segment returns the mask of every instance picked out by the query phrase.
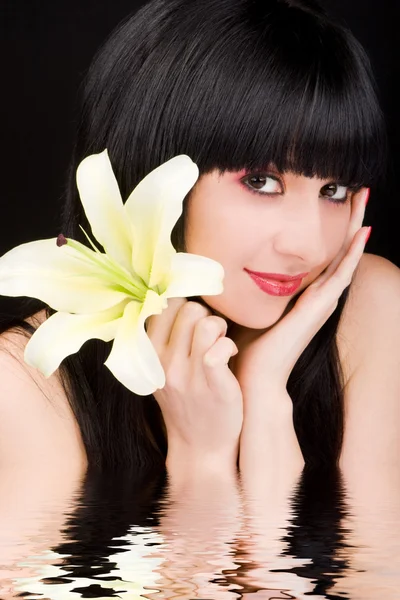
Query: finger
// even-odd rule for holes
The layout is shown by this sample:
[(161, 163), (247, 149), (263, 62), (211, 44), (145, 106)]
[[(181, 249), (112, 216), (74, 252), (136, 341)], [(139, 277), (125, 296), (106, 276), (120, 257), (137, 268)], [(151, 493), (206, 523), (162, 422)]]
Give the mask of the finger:
[(238, 349), (235, 343), (230, 338), (220, 337), (211, 348), (203, 357), (202, 364), (207, 383), (211, 390), (223, 391), (227, 383), (227, 376), (231, 376), (231, 372), (229, 369), (228, 365), (230, 358), (238, 353)]
[(352, 279), (355, 271), (363, 254), (369, 233), (369, 227), (362, 227), (356, 234), (347, 253), (339, 264), (334, 272), (320, 287), (326, 292), (327, 296), (335, 297), (335, 296), (339, 297), (347, 286), (350, 285)]
[(203, 360), (203, 366), (212, 367), (217, 365), (228, 364), (230, 358), (238, 353), (238, 349), (235, 343), (230, 338), (224, 337), (220, 337), (215, 343), (208, 352), (204, 355)]
[(197, 324), (194, 330), (192, 343), (191, 354), (194, 360), (198, 359), (202, 361), (204, 356), (216, 342), (219, 338), (225, 336), (227, 329), (227, 323), (223, 318), (213, 315), (211, 315)]
[[(323, 289), (322, 297), (330, 298), (339, 297), (345, 289), (351, 282), (354, 272), (358, 265), (365, 248), (366, 241), (368, 236), (369, 227), (363, 227), (355, 235), (348, 251), (329, 278), (318, 278), (305, 290), (304, 294), (305, 302), (309, 302), (315, 292), (319, 290)], [(299, 297), (299, 307), (303, 302), (302, 297)]]
[(352, 213), (347, 232), (345, 241), (339, 253), (328, 266), (318, 279), (318, 284), (327, 280), (334, 272), (348, 251), (357, 232), (361, 229), (364, 218), (366, 204), (369, 194), (369, 188), (363, 188), (355, 194), (354, 194), (352, 202)]
[(146, 321), (145, 325), (147, 334), (156, 350), (159, 351), (168, 344), (172, 328), (174, 324), (177, 315), (182, 307), (188, 302), (186, 298), (168, 298), (168, 307), (159, 314), (150, 316)]
[(175, 321), (171, 330), (168, 346), (177, 361), (181, 359), (187, 358), (191, 355), (193, 339), (194, 338), (197, 324), (209, 316), (211, 311), (206, 307), (196, 302), (188, 301), (180, 310), (176, 317)]
[(352, 211), (348, 229), (346, 237), (345, 246), (347, 251), (353, 239), (358, 230), (362, 227), (365, 214), (366, 204), (370, 192), (370, 188), (362, 188), (353, 195), (352, 202)]

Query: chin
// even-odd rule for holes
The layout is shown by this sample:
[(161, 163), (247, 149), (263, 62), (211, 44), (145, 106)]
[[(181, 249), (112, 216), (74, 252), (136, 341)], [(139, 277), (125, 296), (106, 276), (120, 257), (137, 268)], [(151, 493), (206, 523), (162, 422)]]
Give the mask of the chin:
[(291, 299), (286, 306), (266, 307), (254, 309), (248, 306), (247, 307), (242, 303), (239, 305), (235, 303), (228, 303), (221, 301), (221, 297), (213, 296), (201, 296), (203, 302), (211, 309), (214, 314), (223, 318), (228, 321), (228, 325), (231, 323), (250, 329), (264, 330), (270, 328), (274, 325), (289, 312), (294, 303), (294, 299)]
[(240, 317), (232, 318), (231, 321), (242, 327), (249, 329), (260, 330), (266, 330), (274, 326), (283, 317), (283, 313), (281, 312), (277, 315), (262, 315), (262, 314), (250, 316), (246, 315), (241, 318)]

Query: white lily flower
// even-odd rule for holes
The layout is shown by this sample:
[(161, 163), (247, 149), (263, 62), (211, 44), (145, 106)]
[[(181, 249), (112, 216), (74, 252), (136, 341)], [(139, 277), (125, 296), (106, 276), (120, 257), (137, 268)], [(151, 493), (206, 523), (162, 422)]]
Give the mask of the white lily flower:
[(174, 157), (151, 172), (138, 184), (124, 204), (106, 151), (83, 159), (77, 170), (77, 183), (81, 200), (93, 234), (105, 252), (101, 252), (91, 243), (92, 249), (74, 240), (60, 237), (22, 244), (0, 257), (0, 294), (6, 296), (26, 296), (38, 298), (57, 311), (39, 327), (27, 344), (24, 357), (28, 364), (37, 368), (47, 377), (55, 371), (65, 357), (78, 351), (85, 341), (95, 338), (114, 343), (105, 364), (122, 384), (137, 395), (148, 395), (165, 385), (165, 374), (157, 354), (145, 330), (145, 321), (149, 316), (161, 313), (168, 306), (168, 298), (220, 294), (223, 290), (224, 269), (220, 263), (203, 256), (176, 252), (171, 242), (171, 232), (182, 212), (183, 199), (194, 185), (199, 173), (197, 165), (186, 155)]

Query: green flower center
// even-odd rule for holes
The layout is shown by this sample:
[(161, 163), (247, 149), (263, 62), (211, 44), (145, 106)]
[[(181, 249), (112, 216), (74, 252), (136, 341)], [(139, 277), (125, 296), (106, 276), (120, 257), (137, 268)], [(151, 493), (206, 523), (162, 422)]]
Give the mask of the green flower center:
[[(148, 289), (147, 283), (133, 271), (130, 273), (106, 254), (100, 252), (96, 247), (94, 251), (75, 240), (64, 238), (68, 246), (76, 252), (72, 255), (78, 260), (80, 260), (87, 265), (90, 265), (93, 276), (99, 277), (105, 281), (111, 289), (122, 292), (130, 296), (135, 300), (140, 302), (144, 302)], [(158, 290), (153, 290), (158, 294)]]

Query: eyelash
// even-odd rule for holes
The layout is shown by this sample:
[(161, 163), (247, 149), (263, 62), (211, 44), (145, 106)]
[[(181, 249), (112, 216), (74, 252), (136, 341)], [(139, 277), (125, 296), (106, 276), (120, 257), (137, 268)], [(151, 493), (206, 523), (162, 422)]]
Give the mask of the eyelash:
[[(254, 189), (245, 181), (250, 179), (251, 177), (256, 176), (262, 177), (268, 179), (272, 179), (278, 183), (282, 186), (281, 182), (276, 176), (267, 173), (259, 172), (252, 172), (247, 175), (241, 180), (246, 188), (252, 193), (258, 195), (270, 196), (274, 196), (281, 195), (278, 193), (264, 192)], [(330, 185), (340, 185), (348, 188), (347, 191), (346, 197), (344, 200), (340, 199), (333, 199), (328, 196), (324, 196), (330, 203), (336, 206), (342, 206), (346, 204), (349, 200), (352, 194), (359, 189), (358, 187), (349, 185), (347, 186), (337, 182), (332, 182), (327, 184), (323, 187)]]

